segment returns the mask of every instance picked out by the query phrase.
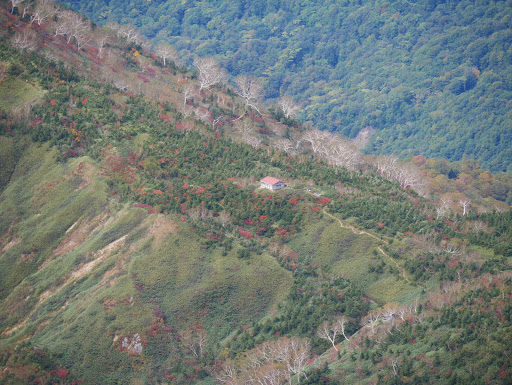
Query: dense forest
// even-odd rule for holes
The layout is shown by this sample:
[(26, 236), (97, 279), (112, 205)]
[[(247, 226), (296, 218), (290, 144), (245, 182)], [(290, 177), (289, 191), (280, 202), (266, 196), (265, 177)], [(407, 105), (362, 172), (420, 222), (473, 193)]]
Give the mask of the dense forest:
[(110, 21), (137, 26), (151, 41), (172, 43), (189, 63), (194, 55), (217, 57), (231, 75), (252, 74), (264, 80), (268, 102), (284, 95), (291, 95), (304, 106), (299, 119), (313, 122), (318, 128), (339, 132), (353, 139), (363, 128), (372, 128), (374, 133), (366, 151), (377, 154), (391, 153), (406, 157), (420, 154), (429, 157), (441, 157), (454, 161), (470, 158), (478, 160), (484, 168), (496, 171), (510, 171), (511, 158), (510, 102), (512, 95), (512, 31), (511, 27), (512, 5), (511, 1), (382, 1), (288, 1), (154, 1), (148, 2), (93, 0), (67, 3), (100, 24)]
[[(0, 384), (38, 383), (43, 384), (288, 384), (509, 383), (512, 377), (511, 344), (512, 316), (512, 212), (507, 207), (512, 198), (510, 174), (494, 175), (469, 159), (453, 163), (416, 156), (407, 164), (390, 157), (359, 154), (346, 140), (302, 124), (275, 106), (267, 113), (257, 102), (244, 100), (241, 90), (220, 81), (202, 89), (201, 69), (180, 65), (178, 58), (166, 61), (159, 45), (156, 50), (144, 38), (130, 39), (137, 31), (117, 26), (98, 27), (46, 0), (40, 0), (27, 10), (22, 3), (0, 1), (0, 235)], [(287, 187), (277, 191), (262, 189), (259, 180), (268, 174), (286, 180)]]

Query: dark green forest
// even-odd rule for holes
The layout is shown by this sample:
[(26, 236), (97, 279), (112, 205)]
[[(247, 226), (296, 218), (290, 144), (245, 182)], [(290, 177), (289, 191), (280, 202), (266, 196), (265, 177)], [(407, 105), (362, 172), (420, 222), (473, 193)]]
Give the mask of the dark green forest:
[(371, 127), (376, 131), (366, 149), (369, 153), (382, 154), (391, 153), (406, 157), (420, 154), (429, 157), (441, 157), (454, 161), (470, 158), (478, 160), (482, 166), (493, 171), (510, 171), (512, 132), (511, 127), (512, 67), (512, 1), (506, 1), (347, 1), (330, 0), (323, 2), (266, 0), (254, 2), (242, 0), (226, 1), (151, 1), (90, 0), (68, 3), (100, 24), (110, 21), (137, 26), (153, 42), (168, 42), (177, 48), (185, 62), (190, 63), (193, 55), (217, 57), (231, 75), (250, 74), (262, 78), (269, 104), (282, 95), (291, 95), (302, 104), (301, 121), (310, 121), (319, 128), (339, 132), (353, 139), (363, 127)]

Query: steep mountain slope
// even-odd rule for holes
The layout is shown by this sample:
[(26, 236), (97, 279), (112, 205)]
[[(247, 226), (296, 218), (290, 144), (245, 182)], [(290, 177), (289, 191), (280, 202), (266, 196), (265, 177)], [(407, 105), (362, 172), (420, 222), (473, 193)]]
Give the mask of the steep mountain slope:
[(284, 95), (292, 95), (303, 103), (302, 121), (311, 121), (318, 127), (353, 137), (365, 127), (371, 127), (376, 131), (366, 150), (378, 154), (391, 153), (406, 157), (420, 154), (429, 157), (443, 157), (454, 162), (466, 157), (478, 160), (485, 168), (495, 171), (511, 171), (510, 101), (512, 96), (511, 16), (512, 7), (509, 1), (485, 2), (412, 1), (390, 2), (378, 0), (363, 3), (354, 1), (301, 2), (295, 1), (186, 1), (169, 1), (135, 2), (96, 0), (92, 1), (66, 2), (101, 24), (111, 21), (138, 26), (147, 37), (155, 41), (172, 43), (186, 59), (192, 55), (213, 56), (219, 59), (232, 75), (256, 75), (265, 81), (267, 98), (274, 99)]
[[(0, 56), (8, 71), (0, 84), (29, 83), (0, 115), (1, 168), (0, 229), (0, 381), (7, 384), (60, 382), (102, 384), (223, 383), (238, 384), (249, 378), (282, 383), (395, 383), (399, 381), (505, 383), (510, 380), (512, 364), (508, 350), (511, 314), (512, 211), (480, 213), (468, 206), (453, 211), (417, 194), (412, 188), (381, 177), (368, 158), (360, 157), (363, 168), (336, 167), (312, 152), (314, 142), (299, 146), (302, 136), (313, 133), (292, 120), (284, 124), (244, 109), (242, 101), (226, 86), (213, 86), (184, 99), (184, 85), (197, 83), (196, 74), (172, 65), (164, 66), (149, 49), (130, 43), (120, 35), (112, 35), (102, 53), (93, 43), (77, 48), (75, 41), (53, 33), (62, 14), (39, 25), (3, 9), (0, 13), (3, 34)], [(10, 47), (15, 36), (26, 28), (34, 32), (40, 48), (38, 54)], [(287, 180), (288, 188), (274, 192), (260, 188), (258, 180), (268, 174)], [(344, 329), (328, 341), (321, 331), (342, 321)], [(94, 43), (109, 31), (98, 28), (86, 31)], [(293, 148), (273, 146), (287, 136), (295, 140)]]

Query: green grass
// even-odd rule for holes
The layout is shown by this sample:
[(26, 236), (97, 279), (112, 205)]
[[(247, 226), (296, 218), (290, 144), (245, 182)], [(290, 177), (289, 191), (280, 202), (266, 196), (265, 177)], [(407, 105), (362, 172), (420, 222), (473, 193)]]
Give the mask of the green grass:
[[(417, 295), (421, 290), (410, 285), (401, 278), (390, 272), (397, 267), (389, 259), (384, 257), (377, 251), (377, 247), (381, 245), (381, 241), (364, 234), (354, 234), (349, 228), (341, 228), (338, 222), (326, 217), (322, 220), (309, 226), (288, 244), (302, 257), (307, 257), (311, 259), (311, 263), (327, 274), (333, 276), (343, 276), (356, 284), (370, 297), (381, 305), (388, 302), (406, 302)], [(369, 267), (376, 264), (380, 257), (387, 267), (384, 273), (380, 274), (374, 273), (369, 273)]]
[(30, 83), (30, 82), (8, 76), (0, 84), (0, 109), (6, 111), (10, 111), (14, 108), (28, 102), (34, 101), (38, 98), (43, 95), (43, 92), (38, 85)]
[(147, 249), (136, 258), (130, 268), (130, 272), (143, 287), (142, 295), (154, 299), (164, 313), (176, 321), (181, 319), (183, 327), (189, 321), (194, 320), (210, 330), (211, 341), (219, 341), (228, 335), (232, 329), (264, 316), (273, 305), (283, 299), (288, 292), (291, 282), (291, 273), (280, 267), (274, 258), (265, 253), (260, 255), (252, 254), (249, 260), (240, 260), (235, 248), (224, 257), (218, 249), (202, 250), (199, 240), (187, 224), (180, 224), (179, 231), (170, 235), (160, 246)]

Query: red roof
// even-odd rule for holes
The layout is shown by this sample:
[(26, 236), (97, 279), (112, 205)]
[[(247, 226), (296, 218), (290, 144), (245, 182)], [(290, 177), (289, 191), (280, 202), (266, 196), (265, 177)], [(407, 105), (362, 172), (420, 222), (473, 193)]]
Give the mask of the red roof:
[(280, 182), (285, 183), (285, 181), (280, 180), (280, 179), (268, 176), (264, 178), (259, 182), (265, 183), (270, 185), (274, 185)]

